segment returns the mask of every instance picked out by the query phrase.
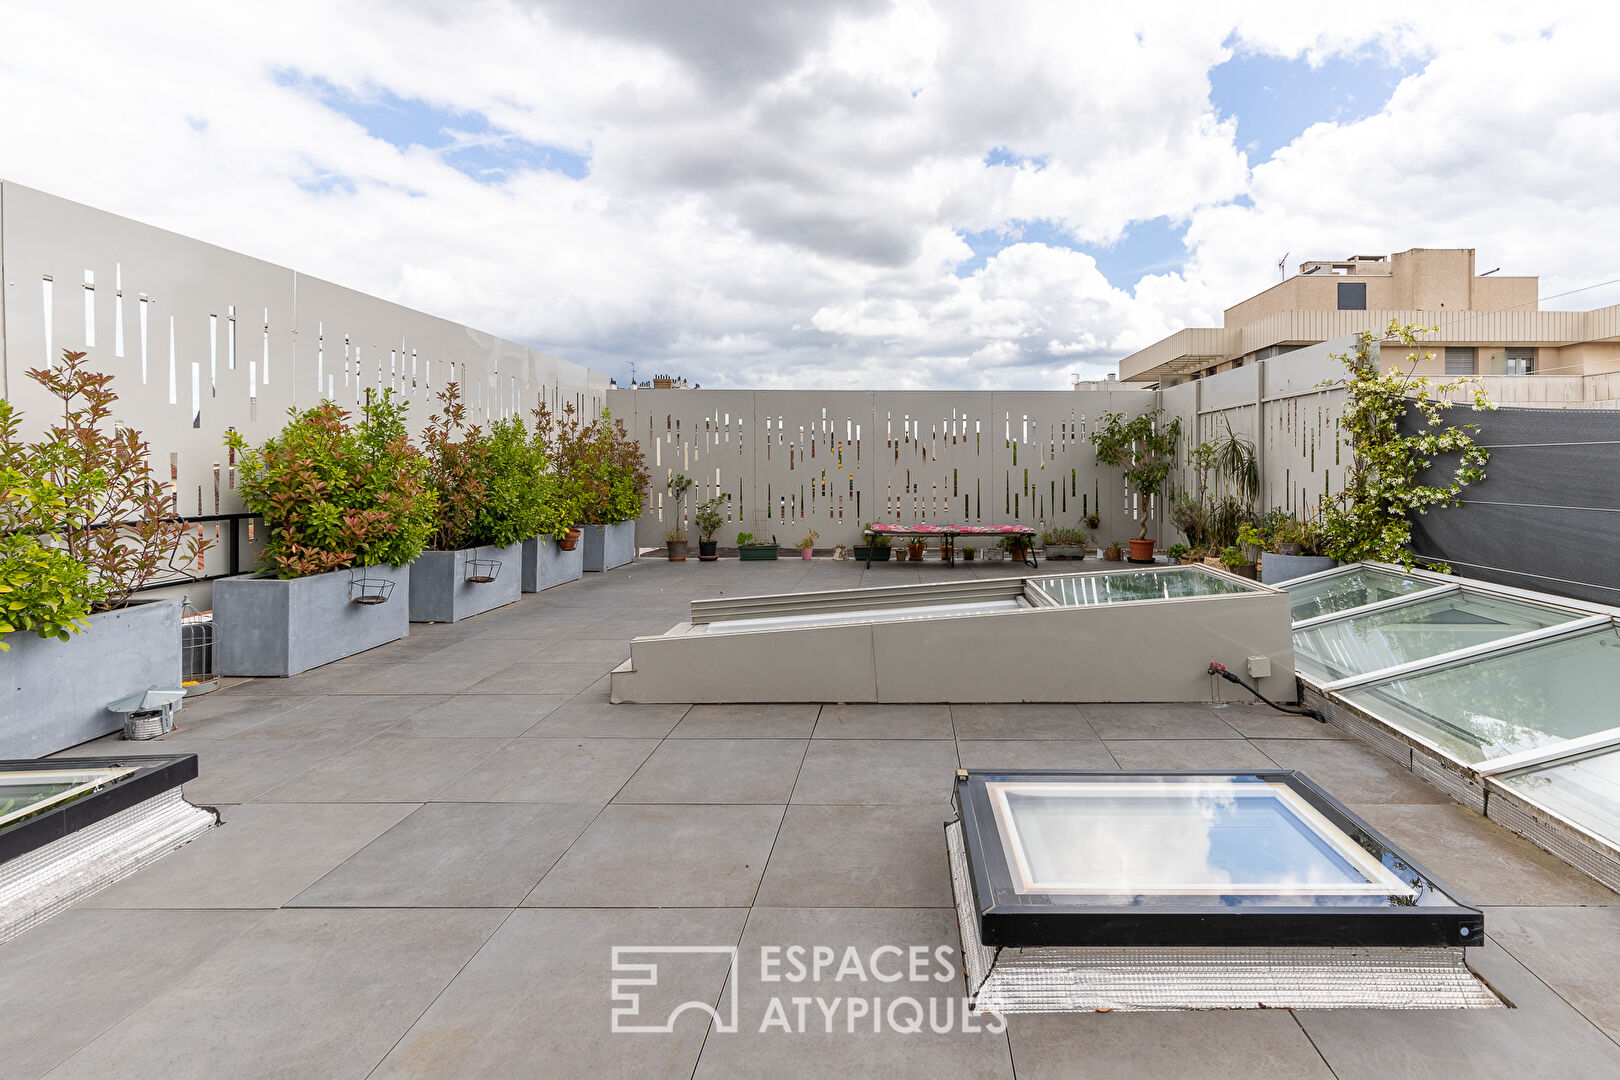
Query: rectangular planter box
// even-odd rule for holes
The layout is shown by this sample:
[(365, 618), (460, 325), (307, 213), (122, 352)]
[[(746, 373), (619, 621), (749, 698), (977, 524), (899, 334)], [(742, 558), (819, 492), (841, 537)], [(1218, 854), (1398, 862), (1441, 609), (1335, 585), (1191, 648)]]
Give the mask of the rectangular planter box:
[(1329, 557), (1285, 555), (1267, 552), (1262, 555), (1260, 563), (1260, 580), (1266, 584), (1276, 584), (1329, 569), (1337, 565), (1335, 560)]
[(612, 525), (601, 526), (584, 525), (580, 545), (583, 549), (583, 568), (585, 572), (603, 572), (632, 562), (636, 556), (635, 521), (627, 521)]
[(1080, 545), (1046, 545), (1045, 554), (1048, 559), (1083, 560), (1087, 553), (1087, 547)]
[[(521, 596), (522, 573), (522, 542), (505, 547), (481, 547), (451, 551), (423, 551), (412, 564), (408, 621), (452, 623), (517, 601)], [(467, 581), (470, 560), (496, 560), (502, 564), (495, 580), (485, 584)]]
[[(870, 558), (871, 562), (889, 562), (891, 549), (887, 547), (870, 549)], [(868, 546), (857, 545), (853, 549), (853, 560), (864, 562), (868, 559)]]
[(180, 605), (171, 600), (144, 602), (88, 617), (89, 629), (65, 642), (24, 633), (7, 634), (10, 651), (0, 656), (0, 718), (0, 758), (21, 759), (41, 757), (121, 729), (124, 717), (106, 710), (111, 701), (155, 686), (172, 688), (180, 686)]
[(521, 592), (534, 593), (559, 585), (578, 580), (582, 577), (584, 553), (582, 536), (573, 549), (566, 552), (560, 548), (556, 538), (550, 535), (541, 535), (523, 542), (521, 561)]
[[(384, 565), (331, 572), (288, 580), (252, 574), (215, 581), (213, 598), (216, 666), (219, 674), (238, 676), (291, 676), (407, 636), (411, 568)], [(352, 602), (351, 582), (360, 579), (393, 581), (394, 588), (387, 602), (371, 605)]]
[(754, 544), (739, 547), (739, 557), (741, 561), (774, 561), (778, 559), (779, 545), (767, 545)]

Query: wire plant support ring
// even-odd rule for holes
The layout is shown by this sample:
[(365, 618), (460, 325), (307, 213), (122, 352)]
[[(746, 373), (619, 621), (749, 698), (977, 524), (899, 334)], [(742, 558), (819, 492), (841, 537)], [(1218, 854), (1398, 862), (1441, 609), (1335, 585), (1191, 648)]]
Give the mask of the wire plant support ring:
[(349, 597), (351, 602), (363, 605), (372, 606), (385, 603), (390, 599), (395, 583), (392, 579), (357, 577), (351, 575), (349, 586)]
[(474, 584), (486, 584), (494, 582), (498, 577), (502, 564), (501, 560), (488, 560), (468, 559), (467, 564), (466, 582)]

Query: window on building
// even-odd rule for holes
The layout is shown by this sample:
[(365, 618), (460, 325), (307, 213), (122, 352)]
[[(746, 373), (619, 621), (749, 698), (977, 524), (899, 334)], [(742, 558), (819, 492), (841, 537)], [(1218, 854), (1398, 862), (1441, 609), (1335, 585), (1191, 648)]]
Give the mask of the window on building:
[(1444, 373), (1449, 376), (1458, 375), (1472, 375), (1476, 373), (1476, 351), (1474, 347), (1455, 347), (1449, 346), (1445, 348), (1444, 361)]
[(1365, 282), (1339, 282), (1337, 286), (1337, 304), (1338, 310), (1367, 310)]
[(1520, 347), (1505, 349), (1505, 370), (1508, 375), (1527, 375), (1533, 373), (1534, 365), (1534, 348)]

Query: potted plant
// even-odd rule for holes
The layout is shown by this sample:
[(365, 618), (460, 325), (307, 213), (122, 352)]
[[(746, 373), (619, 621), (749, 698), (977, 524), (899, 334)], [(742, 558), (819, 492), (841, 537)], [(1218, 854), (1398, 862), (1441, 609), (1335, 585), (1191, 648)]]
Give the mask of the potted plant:
[(437, 394), (442, 409), (430, 418), (423, 437), (429, 480), (437, 499), (428, 546), (413, 563), (409, 605), (411, 622), (455, 622), (516, 601), (521, 593), (522, 542), (539, 532), (533, 508), (539, 499), (537, 473), (521, 448), (526, 441), (520, 419), (496, 423), (487, 432), (476, 425), (468, 425), (459, 386), (452, 381)]
[(1118, 562), (1123, 560), (1123, 551), (1125, 542), (1120, 540), (1112, 540), (1103, 553), (1103, 560), (1111, 562)]
[(926, 550), (926, 540), (920, 537), (909, 539), (906, 546), (909, 560), (916, 562), (923, 561)]
[(1191, 554), (1191, 548), (1185, 544), (1178, 543), (1170, 546), (1166, 553), (1168, 557), (1181, 564), (1187, 564), (1195, 561)]
[(1080, 529), (1061, 527), (1055, 527), (1043, 533), (1042, 540), (1047, 558), (1052, 559), (1070, 559), (1083, 560), (1086, 554), (1089, 535)]
[(1154, 541), (1147, 536), (1157, 499), (1175, 462), (1181, 427), (1179, 418), (1167, 418), (1162, 408), (1127, 418), (1121, 413), (1105, 413), (1096, 431), (1089, 435), (1098, 463), (1122, 468), (1126, 480), (1143, 498), (1140, 534), (1129, 541), (1132, 562), (1153, 563)]
[(693, 485), (693, 479), (677, 472), (669, 481), (667, 486), (675, 501), (674, 524), (666, 530), (665, 537), (669, 561), (685, 561), (688, 551), (688, 543), (684, 528), (684, 502), (686, 493)]
[(1321, 534), (1316, 520), (1304, 520), (1285, 514), (1275, 520), (1270, 531), (1270, 540), (1262, 556), (1259, 566), (1260, 580), (1268, 584), (1276, 584), (1332, 568), (1337, 562), (1321, 552)]
[(1100, 528), (1101, 522), (1100, 514), (1093, 512), (1086, 515), (1084, 519), (1084, 523), (1087, 529), (1094, 532)]
[(718, 561), (718, 547), (716, 535), (724, 523), (720, 508), (727, 500), (723, 495), (706, 501), (698, 506), (692, 517), (699, 530), (700, 561)]
[(623, 425), (606, 410), (593, 422), (585, 425), (572, 406), (565, 406), (562, 416), (552, 421), (552, 438), (557, 450), (556, 470), (578, 497), (578, 522), (583, 530), (585, 572), (602, 572), (631, 562), (636, 556), (635, 523), (641, 512), (650, 480), (642, 450)]
[(1000, 550), (1004, 551), (1011, 560), (1017, 562), (1027, 560), (1029, 551), (1030, 539), (1026, 534), (1019, 533), (1004, 536), (999, 539), (997, 545)]
[(943, 538), (939, 544), (939, 556), (942, 561), (952, 561), (954, 554), (954, 544), (952, 540), (948, 538)]
[(819, 533), (814, 530), (810, 530), (798, 540), (797, 545), (804, 560), (812, 560), (815, 542), (819, 537)]
[(964, 561), (975, 561), (979, 549), (973, 545), (964, 545), (963, 550), (963, 555)]
[[(137, 431), (114, 423), (112, 376), (87, 369), (83, 352), (64, 351), (59, 364), (25, 373), (59, 404), (59, 417), (36, 443), (19, 439), (20, 417), (5, 399), (0, 399), (0, 614), (0, 716), (0, 758), (32, 758), (50, 754), (118, 729), (122, 721), (105, 707), (109, 702), (153, 686), (181, 686), (180, 605), (174, 600), (134, 601), (132, 595), (178, 557), (199, 569), (205, 544), (174, 513), (170, 494), (150, 472), (149, 447)], [(120, 528), (98, 527), (108, 521), (131, 522)]]
[(885, 534), (873, 534), (863, 529), (863, 537), (868, 539), (868, 543), (864, 545), (856, 545), (853, 550), (853, 558), (857, 561), (869, 561), (877, 562), (890, 561), (891, 539)]
[[(535, 425), (526, 442), (527, 468), (535, 479), (527, 484), (531, 527), (535, 529), (535, 534), (522, 540), (520, 590), (525, 593), (537, 592), (580, 579), (583, 572), (583, 551), (577, 547), (581, 532), (576, 523), (579, 517), (580, 493), (576, 482), (556, 468), (556, 448), (552, 440), (554, 427), (544, 406), (533, 411)], [(492, 435), (499, 440), (519, 437), (523, 431), (520, 423), (509, 420), (492, 425)]]
[(757, 540), (752, 532), (741, 532), (737, 537), (740, 561), (775, 561), (778, 557), (779, 546), (773, 537), (771, 541), (767, 542)]
[(1256, 566), (1235, 546), (1229, 546), (1221, 550), (1219, 558), (1221, 564), (1229, 571), (1241, 577), (1252, 579), (1256, 579)]

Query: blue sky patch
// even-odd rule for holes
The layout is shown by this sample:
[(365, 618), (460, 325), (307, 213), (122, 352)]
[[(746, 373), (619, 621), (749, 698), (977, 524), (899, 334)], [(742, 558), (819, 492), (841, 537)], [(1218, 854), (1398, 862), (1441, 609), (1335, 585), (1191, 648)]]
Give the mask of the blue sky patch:
[(1033, 167), (1035, 171), (1041, 171), (1048, 165), (1048, 159), (1043, 156), (1030, 157), (1016, 154), (1005, 146), (998, 146), (991, 149), (982, 160), (986, 166), (1020, 167), (1028, 165)]
[(1107, 247), (1081, 245), (1051, 220), (1013, 221), (1006, 228), (959, 233), (974, 254), (955, 268), (956, 277), (965, 278), (983, 268), (989, 258), (1012, 244), (1026, 242), (1064, 248), (1091, 255), (1106, 278), (1117, 288), (1130, 291), (1144, 275), (1178, 270), (1187, 256), (1184, 240), (1188, 224), (1163, 217), (1133, 223), (1121, 240)]
[(493, 126), (483, 114), (443, 108), (415, 98), (404, 98), (382, 89), (361, 98), (322, 79), (290, 70), (276, 74), (277, 84), (298, 90), (361, 125), (368, 134), (402, 150), (416, 145), (433, 151), (450, 166), (482, 183), (500, 183), (513, 172), (546, 170), (582, 180), (589, 172), (589, 157), (565, 149), (521, 139), (511, 132)]
[(1382, 55), (1329, 58), (1315, 69), (1304, 59), (1241, 52), (1210, 70), (1211, 100), (1223, 117), (1238, 117), (1237, 148), (1247, 151), (1250, 166), (1261, 164), (1314, 123), (1329, 121), (1348, 123), (1376, 114), (1386, 104), (1401, 79), (1421, 68), (1421, 62), (1393, 65)]

